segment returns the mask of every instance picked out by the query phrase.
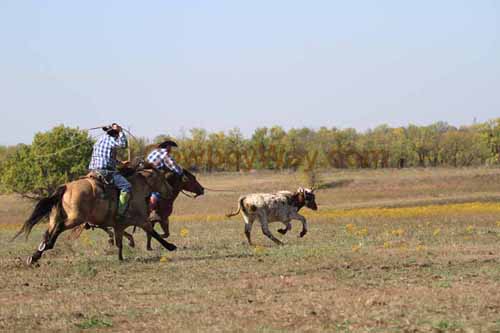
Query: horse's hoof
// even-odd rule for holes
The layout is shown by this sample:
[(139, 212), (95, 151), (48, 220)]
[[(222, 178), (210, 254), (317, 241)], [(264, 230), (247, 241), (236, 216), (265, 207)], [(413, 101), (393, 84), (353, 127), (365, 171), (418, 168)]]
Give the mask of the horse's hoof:
[(26, 264), (29, 266), (31, 266), (33, 262), (33, 258), (34, 257), (30, 256), (26, 259)]
[(167, 250), (172, 251), (173, 251), (177, 250), (177, 246), (173, 244), (170, 244), (170, 243), (166, 246)]
[(135, 243), (129, 243), (129, 245), (131, 248), (135, 248)]
[(165, 234), (167, 233), (160, 235), (161, 238), (166, 239), (169, 237), (169, 234)]
[(287, 230), (285, 229), (278, 229), (278, 232), (284, 235), (285, 233), (286, 235)]
[(304, 237), (307, 233), (307, 231), (302, 231), (299, 236), (300, 238)]
[(44, 251), (46, 247), (46, 243), (45, 242), (41, 242), (38, 247), (38, 251), (41, 252), (43, 252)]

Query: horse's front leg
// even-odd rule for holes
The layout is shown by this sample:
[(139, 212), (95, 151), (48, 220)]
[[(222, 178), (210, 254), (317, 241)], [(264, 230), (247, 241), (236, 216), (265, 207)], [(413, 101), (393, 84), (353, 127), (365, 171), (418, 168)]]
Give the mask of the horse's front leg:
[(170, 251), (174, 251), (178, 248), (173, 244), (168, 242), (161, 237), (153, 228), (151, 222), (147, 222), (140, 226), (148, 235), (149, 235), (155, 239), (164, 247), (168, 250)]
[[(146, 232), (147, 240), (146, 249), (147, 251), (151, 251), (153, 250), (151, 245), (151, 241), (152, 237), (151, 234)], [(153, 230), (154, 228), (154, 222), (151, 222), (152, 228)]]
[(136, 247), (135, 246), (135, 242), (133, 236), (125, 231), (124, 232), (124, 236), (128, 239), (129, 243), (129, 246), (132, 248)]
[(168, 216), (163, 219), (160, 220), (160, 225), (164, 233), (161, 237), (166, 239), (167, 238), (168, 238), (170, 234), (169, 229), (169, 218)]

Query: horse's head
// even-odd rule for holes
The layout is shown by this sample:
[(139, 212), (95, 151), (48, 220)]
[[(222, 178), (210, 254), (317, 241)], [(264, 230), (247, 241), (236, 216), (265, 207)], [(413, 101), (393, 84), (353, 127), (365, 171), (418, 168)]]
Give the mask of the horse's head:
[(194, 175), (187, 170), (183, 168), (183, 174), (184, 175), (180, 176), (175, 173), (171, 172), (167, 172), (166, 175), (167, 182), (177, 191), (185, 191), (189, 192), (194, 193), (196, 197), (204, 194), (204, 190), (203, 186), (199, 183)]
[(183, 173), (181, 180), (181, 189), (195, 194), (195, 198), (204, 194), (204, 187), (199, 183), (194, 175), (185, 169), (184, 168)]

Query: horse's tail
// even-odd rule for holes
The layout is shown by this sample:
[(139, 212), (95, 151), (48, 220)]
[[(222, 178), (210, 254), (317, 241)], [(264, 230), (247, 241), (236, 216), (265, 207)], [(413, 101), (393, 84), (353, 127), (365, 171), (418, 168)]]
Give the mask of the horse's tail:
[(230, 217), (238, 215), (242, 209), (245, 213), (244, 205), (243, 201), (245, 200), (245, 197), (241, 197), (238, 202), (238, 206), (237, 211), (226, 214), (226, 217)]
[(27, 239), (33, 227), (37, 224), (44, 218), (48, 216), (55, 205), (60, 205), (63, 196), (67, 188), (66, 185), (61, 185), (63, 186), (58, 187), (56, 191), (50, 196), (42, 199), (37, 203), (31, 215), (24, 223), (22, 227), (12, 239), (13, 240), (22, 234), (25, 234)]

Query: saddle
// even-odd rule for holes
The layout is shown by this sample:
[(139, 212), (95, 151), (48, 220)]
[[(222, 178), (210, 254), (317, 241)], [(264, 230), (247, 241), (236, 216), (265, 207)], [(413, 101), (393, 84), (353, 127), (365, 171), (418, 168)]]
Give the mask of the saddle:
[(90, 179), (94, 180), (95, 187), (99, 189), (101, 194), (101, 199), (108, 199), (114, 194), (116, 194), (116, 198), (118, 198), (118, 189), (114, 185), (113, 178), (110, 174), (106, 176), (97, 171), (93, 170), (81, 179)]

